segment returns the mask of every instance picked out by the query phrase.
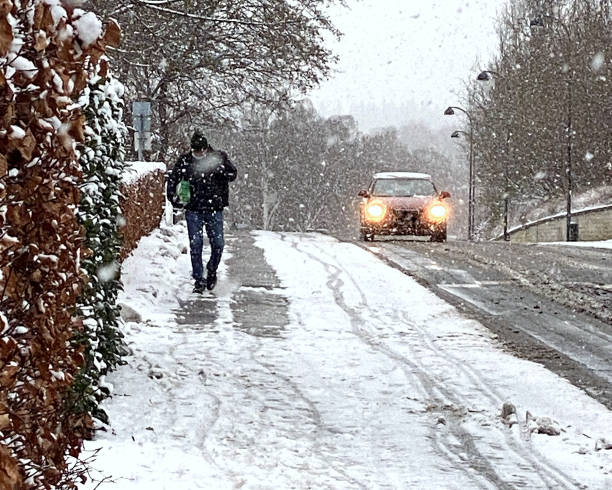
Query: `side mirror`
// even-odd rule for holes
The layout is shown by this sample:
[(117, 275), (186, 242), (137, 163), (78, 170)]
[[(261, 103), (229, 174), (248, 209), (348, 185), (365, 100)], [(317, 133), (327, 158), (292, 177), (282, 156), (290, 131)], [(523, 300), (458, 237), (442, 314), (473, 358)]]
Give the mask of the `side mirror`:
[(359, 197), (368, 198), (369, 196), (369, 195), (368, 191), (364, 190), (360, 190), (358, 194)]
[(440, 191), (439, 197), (440, 199), (444, 199), (452, 197), (450, 193), (446, 191), (442, 191), (441, 193)]

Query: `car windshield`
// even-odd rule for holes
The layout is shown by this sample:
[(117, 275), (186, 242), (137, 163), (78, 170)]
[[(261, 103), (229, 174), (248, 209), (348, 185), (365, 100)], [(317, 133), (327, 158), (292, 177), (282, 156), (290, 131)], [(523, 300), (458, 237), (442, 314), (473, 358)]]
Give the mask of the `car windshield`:
[(375, 182), (372, 194), (376, 196), (385, 197), (427, 196), (435, 195), (436, 191), (431, 181), (423, 179), (380, 179)]

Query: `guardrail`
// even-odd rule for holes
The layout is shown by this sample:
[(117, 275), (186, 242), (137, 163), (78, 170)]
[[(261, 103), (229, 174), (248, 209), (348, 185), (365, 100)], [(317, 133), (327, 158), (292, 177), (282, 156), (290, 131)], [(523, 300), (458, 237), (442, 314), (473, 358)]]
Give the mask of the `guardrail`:
[[(612, 204), (591, 207), (573, 212), (572, 217), (576, 241), (595, 241), (612, 239)], [(517, 226), (508, 230), (511, 241), (524, 242), (549, 242), (566, 241), (566, 213), (562, 212), (557, 214)], [(503, 240), (503, 235), (499, 235), (494, 240)]]

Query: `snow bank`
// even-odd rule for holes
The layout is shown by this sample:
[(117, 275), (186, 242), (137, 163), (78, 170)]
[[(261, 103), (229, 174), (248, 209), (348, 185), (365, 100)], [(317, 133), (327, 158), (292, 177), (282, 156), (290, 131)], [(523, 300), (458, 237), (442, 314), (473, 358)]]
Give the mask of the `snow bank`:
[(608, 240), (604, 241), (596, 241), (574, 242), (552, 242), (542, 243), (539, 245), (558, 245), (565, 246), (584, 247), (593, 248), (612, 249), (612, 240)]
[(124, 185), (130, 185), (137, 181), (144, 176), (159, 171), (166, 173), (166, 165), (162, 162), (133, 161), (135, 162), (126, 162), (126, 172), (124, 175), (122, 180)]

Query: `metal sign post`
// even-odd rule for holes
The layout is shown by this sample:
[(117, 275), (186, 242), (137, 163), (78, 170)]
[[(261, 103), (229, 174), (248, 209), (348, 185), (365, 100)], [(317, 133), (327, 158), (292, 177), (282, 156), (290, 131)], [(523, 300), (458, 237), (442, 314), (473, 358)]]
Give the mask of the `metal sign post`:
[(134, 142), (135, 148), (138, 152), (138, 160), (143, 162), (143, 149), (151, 150), (151, 103), (144, 101), (134, 101), (132, 107), (133, 125), (136, 130), (134, 137)]

